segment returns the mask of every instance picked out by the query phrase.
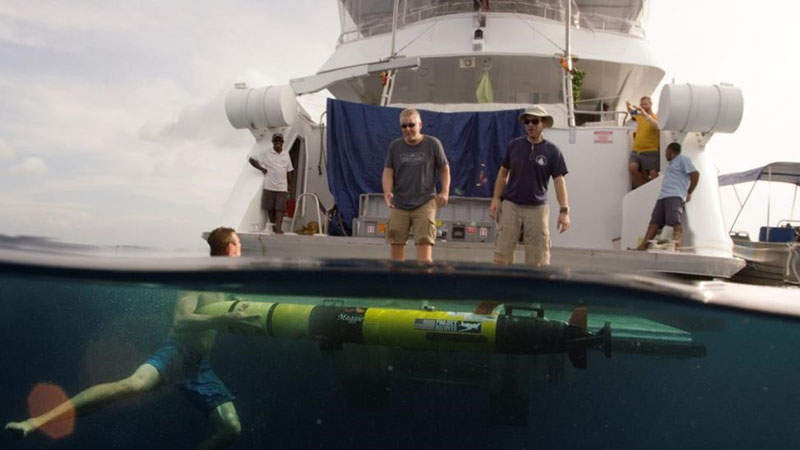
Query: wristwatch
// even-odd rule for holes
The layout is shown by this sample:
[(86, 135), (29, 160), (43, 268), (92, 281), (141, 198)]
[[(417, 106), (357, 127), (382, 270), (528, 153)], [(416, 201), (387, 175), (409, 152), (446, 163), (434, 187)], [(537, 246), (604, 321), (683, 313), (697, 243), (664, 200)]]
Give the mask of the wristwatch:
[(569, 207), (567, 206), (562, 206), (560, 209), (560, 214), (568, 214), (569, 212)]

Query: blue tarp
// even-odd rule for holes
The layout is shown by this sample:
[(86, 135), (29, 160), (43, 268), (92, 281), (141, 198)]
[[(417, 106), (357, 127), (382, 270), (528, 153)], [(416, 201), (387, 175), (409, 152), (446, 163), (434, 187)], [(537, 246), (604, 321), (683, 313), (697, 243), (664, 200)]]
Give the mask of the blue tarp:
[[(327, 139), (328, 165), (328, 182), (341, 220), (335, 217), (330, 226), (331, 234), (351, 234), (352, 220), (358, 216), (359, 196), (363, 193), (382, 193), (381, 179), (387, 148), (391, 141), (402, 136), (399, 121), (400, 108), (374, 106), (329, 99), (327, 103), (328, 132)], [(491, 197), (495, 179), (509, 141), (525, 133), (517, 119), (520, 109), (488, 112), (463, 112), (445, 113), (420, 110), (424, 134), (434, 136), (441, 140), (450, 166), (451, 178), (450, 195), (474, 197)], [(345, 229), (341, 230), (340, 221)]]

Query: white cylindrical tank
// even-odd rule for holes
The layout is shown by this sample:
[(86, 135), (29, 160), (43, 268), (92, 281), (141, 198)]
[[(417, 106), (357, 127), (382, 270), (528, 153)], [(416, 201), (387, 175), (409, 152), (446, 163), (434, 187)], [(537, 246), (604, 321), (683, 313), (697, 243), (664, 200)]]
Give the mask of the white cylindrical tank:
[(291, 126), (294, 122), (298, 112), (298, 106), (294, 92), (289, 85), (279, 85), (252, 89), (242, 88), (235, 89), (228, 93), (225, 102), (226, 114), (232, 126), (238, 129), (245, 129), (274, 128)]
[(669, 84), (664, 86), (660, 95), (658, 116), (659, 128), (666, 131), (687, 132), (701, 132), (708, 133), (713, 132), (732, 133), (737, 129), (741, 121), (743, 112), (743, 97), (741, 89), (732, 86), (716, 85), (711, 86), (687, 84)]

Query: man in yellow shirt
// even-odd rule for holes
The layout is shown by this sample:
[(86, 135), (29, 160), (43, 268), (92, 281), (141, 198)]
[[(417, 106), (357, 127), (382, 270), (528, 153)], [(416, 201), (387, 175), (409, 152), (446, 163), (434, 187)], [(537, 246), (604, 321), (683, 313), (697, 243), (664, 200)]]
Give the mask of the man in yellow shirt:
[(660, 164), (659, 145), (659, 133), (657, 115), (651, 110), (652, 104), (650, 97), (645, 96), (640, 99), (640, 105), (636, 106), (626, 101), (627, 110), (631, 115), (631, 120), (636, 122), (637, 126), (634, 136), (633, 146), (629, 161), (629, 171), (631, 175), (631, 187), (635, 189), (650, 180), (658, 176)]

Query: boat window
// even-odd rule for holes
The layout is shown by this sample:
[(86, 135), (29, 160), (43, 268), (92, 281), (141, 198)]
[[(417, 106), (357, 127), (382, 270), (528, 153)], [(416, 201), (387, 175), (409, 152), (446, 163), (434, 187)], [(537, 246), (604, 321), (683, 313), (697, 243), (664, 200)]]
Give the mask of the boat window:
[[(573, 22), (574, 26), (603, 31), (612, 31), (643, 36), (644, 32), (642, 23), (645, 7), (645, 0), (577, 0), (573, 9)], [(339, 42), (344, 43), (372, 36), (392, 32), (394, 0), (339, 0), (341, 33)], [(473, 0), (399, 0), (397, 24), (399, 28), (428, 19), (455, 14), (475, 12), (477, 2)], [(563, 0), (490, 0), (487, 13), (512, 13), (535, 16), (564, 23), (565, 12)]]

